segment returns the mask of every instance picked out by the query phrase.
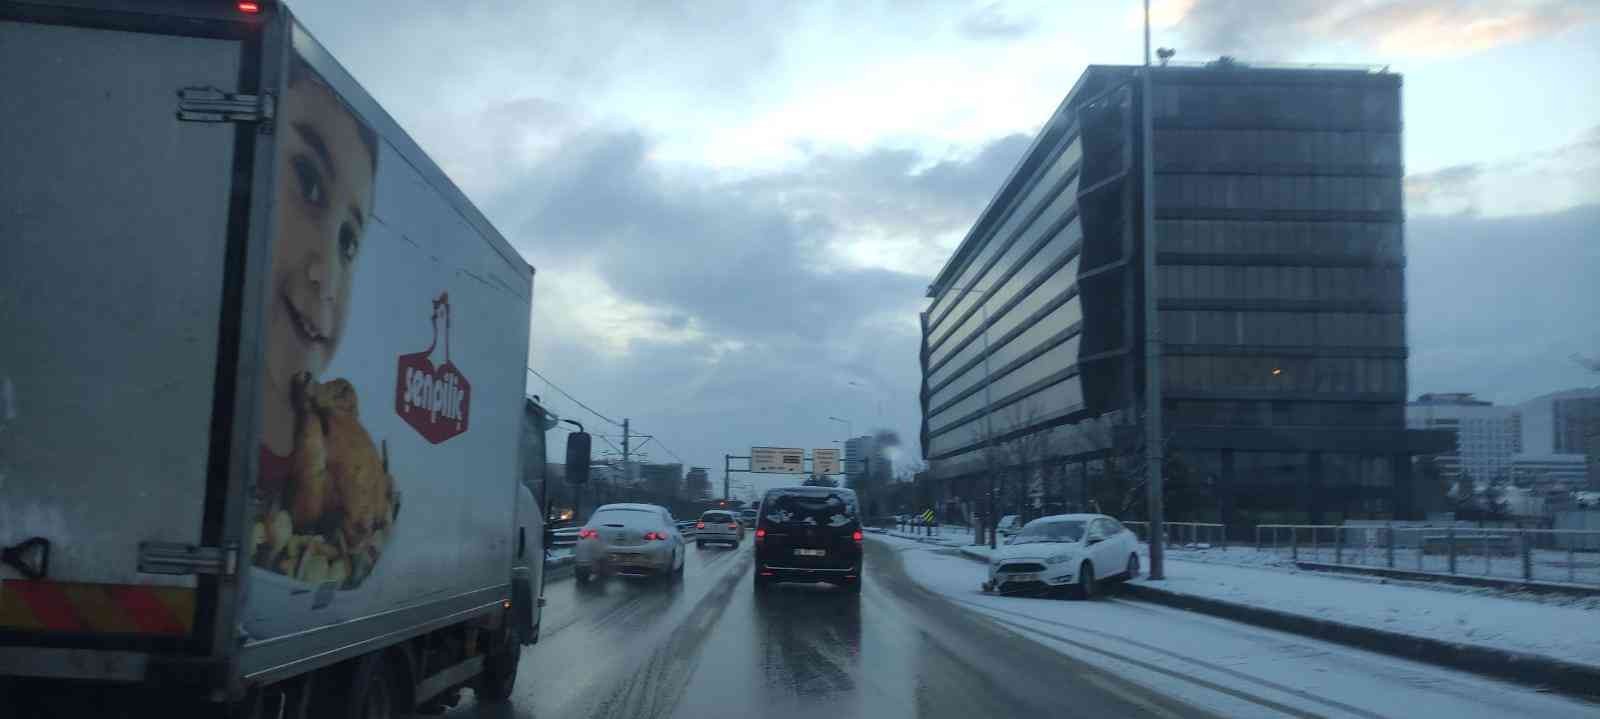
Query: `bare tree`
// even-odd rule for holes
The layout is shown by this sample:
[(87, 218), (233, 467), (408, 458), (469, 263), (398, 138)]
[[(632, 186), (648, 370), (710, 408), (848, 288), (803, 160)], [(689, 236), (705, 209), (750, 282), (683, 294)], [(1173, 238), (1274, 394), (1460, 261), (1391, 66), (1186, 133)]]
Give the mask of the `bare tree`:
[[(1002, 444), (1003, 457), (1007, 462), (1009, 471), (1002, 474), (1002, 478), (1011, 477), (1016, 480), (1013, 494), (1020, 514), (1025, 499), (1031, 490), (1031, 479), (1038, 475), (1041, 462), (1050, 449), (1052, 428), (1015, 435)], [(1037, 402), (1011, 404), (1006, 413), (1006, 426), (1013, 430), (1036, 425), (1042, 413)]]

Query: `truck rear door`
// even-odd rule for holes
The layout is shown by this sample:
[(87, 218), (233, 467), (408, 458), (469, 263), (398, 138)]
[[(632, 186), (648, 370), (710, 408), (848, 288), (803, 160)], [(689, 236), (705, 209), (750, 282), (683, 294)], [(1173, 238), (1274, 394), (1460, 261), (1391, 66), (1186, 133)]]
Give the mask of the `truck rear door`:
[[(62, 9), (18, 3), (0, 11), (0, 224), (0, 383), (0, 546), (9, 550), (0, 566), (0, 653), (9, 645), (200, 648), (189, 639), (205, 632), (204, 575), (226, 570), (221, 541), (239, 330), (237, 298), (248, 208), (252, 127), (221, 120), (261, 109), (239, 93), (254, 88), (249, 21), (103, 12), (79, 5)], [(196, 115), (180, 120), (184, 107), (217, 110)]]

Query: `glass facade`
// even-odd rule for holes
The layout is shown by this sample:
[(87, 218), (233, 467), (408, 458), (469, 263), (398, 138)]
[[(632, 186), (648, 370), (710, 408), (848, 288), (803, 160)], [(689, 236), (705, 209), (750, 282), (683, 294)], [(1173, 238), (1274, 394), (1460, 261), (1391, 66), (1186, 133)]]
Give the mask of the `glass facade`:
[[(1168, 479), (1182, 486), (1176, 521), (1293, 522), (1405, 515), (1405, 440), (1406, 349), (1402, 178), (1398, 75), (1360, 71), (1167, 68), (1154, 76), (1154, 185), (1142, 193), (1138, 163), (1139, 84), (1132, 68), (1095, 66), (1042, 132), (1053, 141), (1037, 143), (934, 284), (924, 322), (924, 451), (933, 479), (984, 475), (995, 461), (1037, 463), (1043, 477), (1062, 477), (1047, 493), (1072, 506), (1111, 499), (1136, 469), (1143, 374), (1139, 204), (1154, 201), (1156, 219), (1154, 294), (1162, 349), (1162, 401), (1169, 440)], [(1048, 434), (1044, 455), (1030, 459), (1002, 451), (1024, 436)]]

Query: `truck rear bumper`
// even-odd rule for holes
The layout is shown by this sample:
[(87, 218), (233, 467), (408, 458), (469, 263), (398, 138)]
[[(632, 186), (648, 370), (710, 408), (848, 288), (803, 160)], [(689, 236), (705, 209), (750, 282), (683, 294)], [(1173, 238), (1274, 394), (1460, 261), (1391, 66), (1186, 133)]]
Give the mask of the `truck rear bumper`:
[(38, 647), (0, 647), (0, 677), (20, 677), (50, 679), (84, 679), (125, 683), (142, 682), (146, 679), (150, 656), (140, 652)]

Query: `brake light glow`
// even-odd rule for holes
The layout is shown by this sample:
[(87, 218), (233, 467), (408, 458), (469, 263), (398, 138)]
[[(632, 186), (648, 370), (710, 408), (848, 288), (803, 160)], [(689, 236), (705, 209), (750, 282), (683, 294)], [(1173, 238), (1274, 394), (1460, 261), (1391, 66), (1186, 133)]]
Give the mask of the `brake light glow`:
[(696, 527), (698, 529), (704, 529), (706, 526), (705, 522), (701, 521), (702, 522), (697, 522)]
[(727, 526), (728, 529), (738, 529), (739, 525), (736, 523), (729, 523)]
[(598, 539), (598, 533), (596, 530), (589, 528), (583, 528), (579, 530), (578, 535), (579, 539)]
[(764, 539), (766, 535), (766, 530), (763, 528), (757, 528), (754, 535), (756, 540)]
[(852, 539), (857, 542), (862, 542), (864, 538), (863, 532), (860, 530), (855, 530), (852, 536)]
[(239, 11), (249, 14), (255, 14), (260, 11), (260, 7), (259, 3), (248, 0), (242, 0), (235, 5)]
[(668, 536), (664, 533), (655, 531), (648, 531), (643, 535), (643, 539), (647, 541), (659, 541), (666, 540)]

